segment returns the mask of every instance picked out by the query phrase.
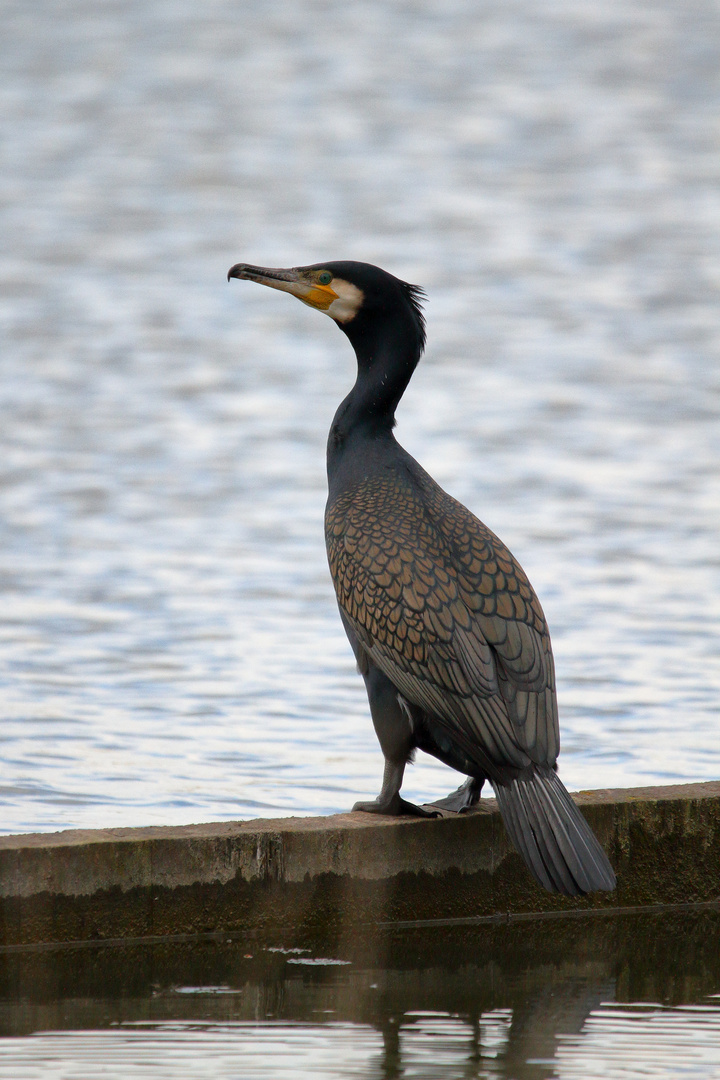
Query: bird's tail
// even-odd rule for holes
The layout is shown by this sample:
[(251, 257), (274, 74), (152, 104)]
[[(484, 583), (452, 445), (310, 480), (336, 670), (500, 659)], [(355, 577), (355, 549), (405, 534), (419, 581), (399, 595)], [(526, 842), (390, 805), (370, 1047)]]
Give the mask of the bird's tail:
[(597, 890), (613, 890), (616, 884), (615, 874), (601, 846), (556, 773), (550, 768), (536, 767), (531, 776), (514, 779), (508, 784), (493, 784), (502, 818), (510, 837), (537, 881), (549, 891), (570, 895), (581, 895)]

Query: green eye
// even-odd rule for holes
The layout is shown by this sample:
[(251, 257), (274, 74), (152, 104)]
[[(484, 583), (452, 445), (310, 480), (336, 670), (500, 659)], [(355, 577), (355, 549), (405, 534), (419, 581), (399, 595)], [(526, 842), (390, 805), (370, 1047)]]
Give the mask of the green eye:
[(333, 276), (331, 272), (326, 269), (319, 274), (318, 278), (318, 282), (322, 285), (328, 285), (332, 280)]

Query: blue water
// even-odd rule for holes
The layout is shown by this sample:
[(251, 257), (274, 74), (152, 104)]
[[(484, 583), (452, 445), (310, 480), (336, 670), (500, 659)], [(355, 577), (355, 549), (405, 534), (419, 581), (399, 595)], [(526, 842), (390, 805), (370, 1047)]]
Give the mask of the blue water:
[[(6, 0), (1, 13), (0, 346), (0, 821), (3, 832), (336, 812), (378, 792), (381, 764), (362, 689), (337, 616), (323, 550), (324, 446), (328, 421), (353, 379), (353, 356), (332, 323), (286, 296), (224, 279), (234, 261), (290, 266), (332, 257), (367, 259), (428, 288), (429, 349), (399, 411), (399, 437), (433, 474), (503, 537), (526, 568), (549, 617), (557, 663), (563, 744), (560, 773), (571, 789), (699, 780), (720, 775), (720, 303), (720, 160), (717, 149), (720, 12), (710, 0), (678, 5), (667, 0), (491, 4), (475, 0), (243, 2)], [(455, 775), (422, 754), (406, 780), (407, 797), (425, 801), (457, 786)]]

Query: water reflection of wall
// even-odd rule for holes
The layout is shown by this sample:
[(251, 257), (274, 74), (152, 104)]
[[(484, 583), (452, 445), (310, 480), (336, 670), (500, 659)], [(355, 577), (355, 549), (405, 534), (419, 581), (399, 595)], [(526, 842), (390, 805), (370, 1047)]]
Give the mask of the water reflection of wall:
[[(673, 1053), (691, 1055), (694, 1024), (702, 1033), (706, 1055), (720, 1054), (720, 1011), (706, 996), (720, 993), (720, 918), (717, 911), (539, 920), (535, 923), (395, 933), (367, 931), (355, 940), (298, 937), (271, 945), (254, 939), (3, 953), (0, 957), (0, 1021), (5, 1039), (40, 1031), (112, 1031), (116, 1025), (135, 1039), (144, 1030), (156, 1053), (173, 1051), (212, 1030), (219, 1040), (211, 1052), (241, 1059), (248, 1047), (267, 1045), (266, 1069), (282, 1069), (282, 1058), (272, 1058), (272, 1047), (283, 1042), (299, 1054), (310, 1053), (304, 1039), (347, 1069), (355, 1054), (368, 1059), (357, 1076), (390, 1078), (412, 1067), (418, 1076), (455, 1077), (460, 1066), (468, 1077), (539, 1080), (557, 1075), (575, 1076), (583, 1061), (602, 1059), (602, 1034), (611, 1043), (615, 1024), (629, 1060), (641, 1053), (651, 1062), (653, 1025), (669, 1032), (676, 1007), (708, 1002), (705, 1011), (682, 1010), (683, 1039)], [(0, 1078), (8, 1074), (13, 1058), (0, 1053)], [(20, 1045), (3, 1043), (6, 1052)], [(72, 1052), (71, 1035), (64, 1045)]]

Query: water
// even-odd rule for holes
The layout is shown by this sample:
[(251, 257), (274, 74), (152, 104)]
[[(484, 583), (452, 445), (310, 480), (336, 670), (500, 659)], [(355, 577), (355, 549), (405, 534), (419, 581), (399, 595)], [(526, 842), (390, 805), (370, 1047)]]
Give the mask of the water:
[[(333, 323), (287, 297), (224, 278), (236, 260), (287, 266), (333, 257), (368, 259), (428, 288), (429, 350), (400, 409), (399, 437), (433, 474), (502, 536), (523, 563), (545, 604), (556, 651), (563, 740), (561, 774), (571, 788), (702, 780), (720, 775), (720, 556), (720, 368), (718, 116), (720, 15), (712, 0), (586, 1), (356, 0), (352, 3), (124, 0), (6, 1), (2, 9), (0, 334), (1, 823), (3, 832), (336, 812), (378, 791), (381, 765), (362, 690), (337, 617), (323, 549), (324, 441), (333, 411), (353, 380), (352, 355)], [(457, 786), (450, 772), (423, 755), (406, 780), (407, 797), (427, 801)]]
[(5, 1080), (156, 1080), (341, 1078), (345, 1080), (459, 1080), (677, 1080), (682, 1077), (712, 1080), (720, 1075), (720, 916), (714, 911), (572, 919), (383, 934), (366, 930), (366, 937), (289, 940), (272, 945), (252, 938), (197, 942), (6, 953), (0, 956), (0, 1079)]

